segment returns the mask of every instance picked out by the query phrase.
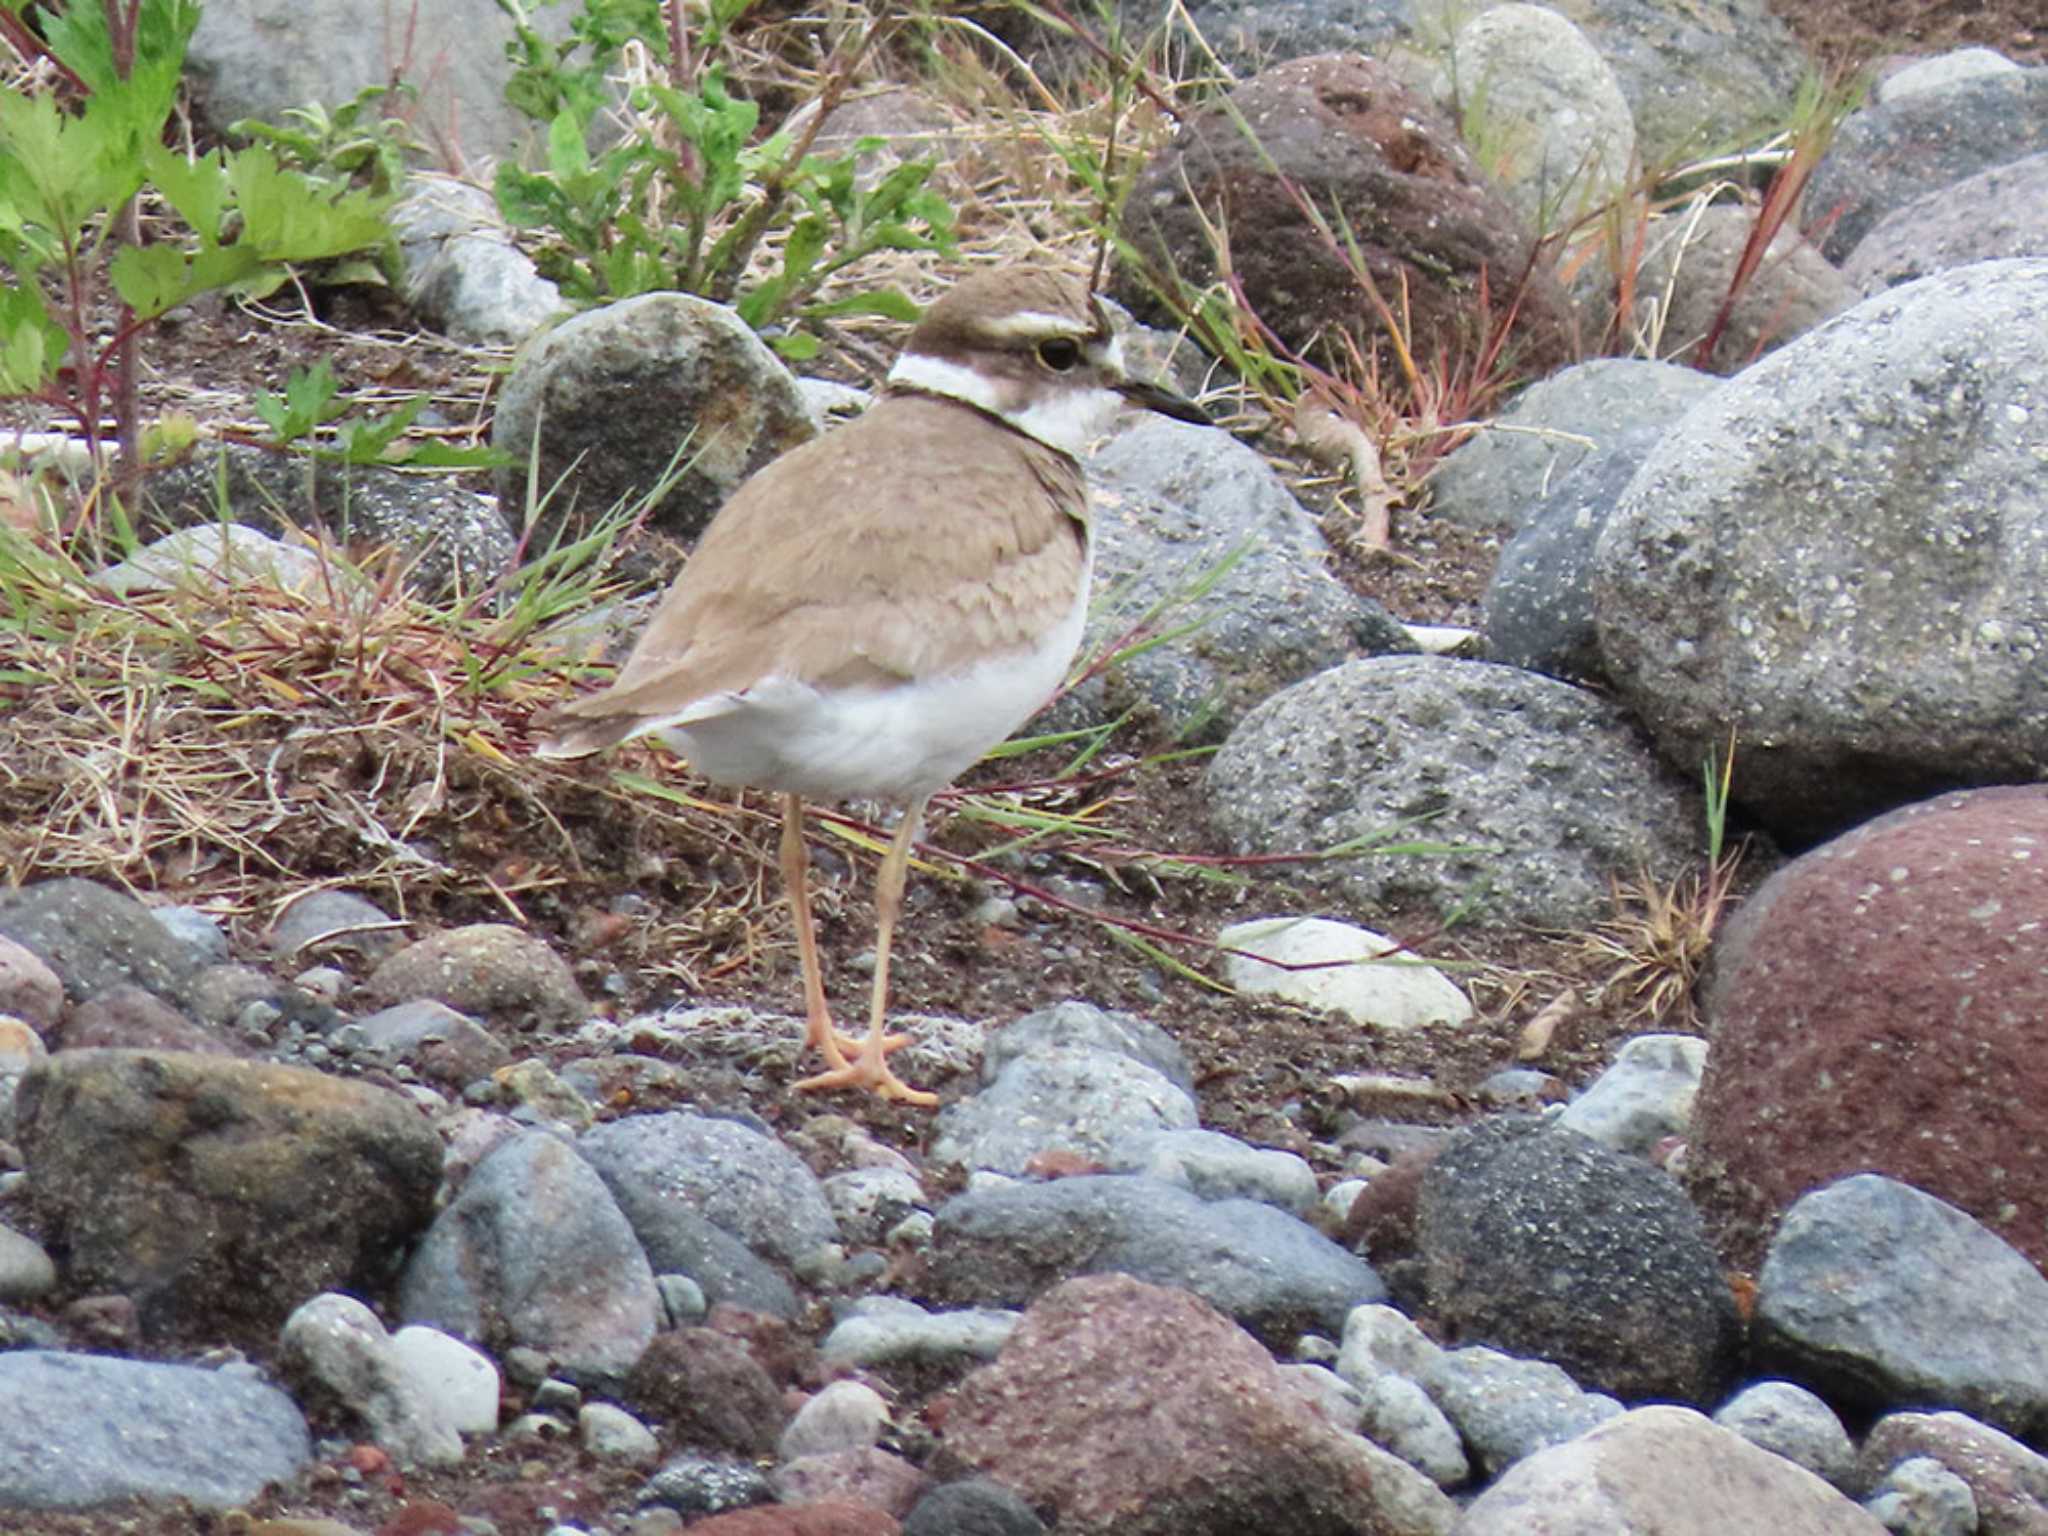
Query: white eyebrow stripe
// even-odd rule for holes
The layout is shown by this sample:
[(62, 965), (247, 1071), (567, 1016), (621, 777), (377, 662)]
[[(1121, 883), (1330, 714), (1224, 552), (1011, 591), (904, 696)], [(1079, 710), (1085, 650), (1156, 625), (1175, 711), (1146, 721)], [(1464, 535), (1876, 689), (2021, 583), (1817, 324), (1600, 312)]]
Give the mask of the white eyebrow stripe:
[(1069, 336), (1078, 339), (1091, 334), (1091, 328), (1074, 317), (1046, 312), (1021, 310), (984, 322), (985, 331), (998, 336), (1045, 337)]
[(978, 370), (924, 354), (904, 351), (886, 376), (890, 382), (961, 400), (994, 414), (1002, 414), (1000, 397), (995, 383)]

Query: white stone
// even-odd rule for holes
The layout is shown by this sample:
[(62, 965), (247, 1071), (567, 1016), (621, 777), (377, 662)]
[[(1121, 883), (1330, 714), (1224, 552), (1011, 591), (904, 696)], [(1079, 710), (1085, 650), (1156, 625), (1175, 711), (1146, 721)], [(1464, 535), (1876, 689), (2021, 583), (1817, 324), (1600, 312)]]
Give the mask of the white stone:
[(288, 1316), (280, 1331), (280, 1354), (288, 1363), (320, 1383), (362, 1420), (375, 1443), (390, 1453), (400, 1465), (451, 1465), (464, 1459), (463, 1441), (439, 1402), (418, 1384), (377, 1315), (359, 1299), (330, 1291), (311, 1298)]
[(906, 1215), (928, 1205), (921, 1185), (912, 1173), (889, 1167), (861, 1167), (830, 1175), (822, 1181), (822, 1189), (837, 1221), (842, 1238), (850, 1243), (874, 1243)]
[(1467, 1507), (1460, 1536), (1529, 1536), (1530, 1531), (1601, 1532), (1605, 1536), (1643, 1536), (1676, 1529), (1771, 1533), (1775, 1536), (1884, 1536), (1885, 1526), (1818, 1477), (1683, 1408), (1654, 1405), (1623, 1414), (1568, 1441), (1539, 1450), (1516, 1463)]
[(1664, 1138), (1685, 1133), (1706, 1061), (1708, 1042), (1697, 1037), (1673, 1034), (1650, 1034), (1634, 1037), (1624, 1044), (1610, 1066), (1580, 1097), (1565, 1107), (1559, 1118), (1562, 1125), (1620, 1152), (1646, 1155)]
[(223, 587), (256, 582), (289, 590), (305, 589), (321, 577), (321, 561), (310, 551), (281, 543), (254, 529), (233, 524), (224, 527), (210, 524), (181, 529), (144, 547), (128, 560), (103, 568), (95, 578), (98, 584), (118, 594), (189, 588)]
[(857, 1313), (836, 1324), (820, 1346), (821, 1359), (828, 1368), (877, 1368), (906, 1362), (955, 1365), (968, 1360), (993, 1360), (1018, 1324), (1019, 1313), (990, 1309), (971, 1309), (932, 1314), (911, 1305)]
[(57, 1278), (54, 1262), (41, 1245), (31, 1238), (4, 1225), (0, 1225), (0, 1302), (31, 1301), (46, 1294), (56, 1286)]
[(1959, 49), (1911, 63), (1878, 83), (1875, 95), (1879, 101), (1891, 102), (1913, 93), (1941, 89), (1964, 80), (1990, 75), (2022, 72), (2018, 64), (1989, 47), (1974, 46)]
[(1923, 1456), (1909, 1458), (1890, 1468), (1864, 1506), (1891, 1531), (1907, 1536), (1975, 1536), (1979, 1529), (1979, 1510), (1971, 1486), (1937, 1459)]
[(1753, 1383), (1715, 1412), (1713, 1422), (1740, 1434), (1753, 1443), (1808, 1469), (1837, 1487), (1846, 1487), (1855, 1473), (1856, 1450), (1843, 1425), (1826, 1402), (1807, 1389), (1790, 1382), (1772, 1380)]
[(1340, 1376), (1362, 1389), (1378, 1376), (1389, 1373), (1418, 1378), (1443, 1352), (1442, 1347), (1426, 1336), (1410, 1318), (1393, 1306), (1377, 1303), (1356, 1307), (1347, 1315), (1336, 1370)]
[(1300, 1156), (1276, 1149), (1255, 1147), (1222, 1133), (1195, 1128), (1169, 1131), (1146, 1130), (1122, 1137), (1111, 1147), (1105, 1160), (1108, 1171), (1139, 1173), (1189, 1190), (1205, 1201), (1248, 1197), (1300, 1215), (1315, 1204), (1318, 1194), (1314, 1172)]
[(1401, 1375), (1389, 1371), (1369, 1381), (1361, 1391), (1360, 1432), (1430, 1478), (1438, 1487), (1449, 1488), (1463, 1484), (1470, 1475), (1470, 1466), (1457, 1431), (1420, 1385)]
[(1369, 1186), (1365, 1178), (1346, 1178), (1332, 1185), (1324, 1194), (1321, 1202), (1326, 1216), (1340, 1223), (1347, 1220), (1358, 1197)]
[(1362, 1024), (1401, 1031), (1438, 1023), (1463, 1024), (1472, 1017), (1472, 1005), (1459, 988), (1433, 966), (1397, 949), (1396, 941), (1362, 927), (1319, 917), (1253, 919), (1222, 930), (1217, 940), (1225, 949), (1249, 952), (1225, 956), (1225, 979), (1242, 993), (1272, 996), (1307, 1007), (1338, 1012)]
[(460, 1433), (492, 1433), (498, 1428), (501, 1379), (497, 1368), (488, 1357), (466, 1343), (438, 1329), (423, 1325), (402, 1327), (392, 1338), (396, 1353), (418, 1388), (438, 1405), (440, 1411)]
[(854, 1380), (839, 1380), (830, 1384), (809, 1399), (787, 1425), (779, 1441), (778, 1452), (784, 1463), (809, 1455), (870, 1448), (878, 1443), (890, 1420), (888, 1404), (877, 1390)]
[(581, 1444), (590, 1454), (604, 1460), (650, 1466), (659, 1459), (659, 1441), (652, 1431), (624, 1409), (605, 1403), (586, 1403), (578, 1411), (578, 1431)]

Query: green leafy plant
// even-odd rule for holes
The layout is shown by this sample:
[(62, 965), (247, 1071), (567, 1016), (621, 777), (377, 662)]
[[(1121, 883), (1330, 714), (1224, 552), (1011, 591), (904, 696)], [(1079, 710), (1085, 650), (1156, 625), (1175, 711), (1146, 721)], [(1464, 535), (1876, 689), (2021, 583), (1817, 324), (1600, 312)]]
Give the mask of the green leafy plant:
[(350, 405), (341, 399), (338, 381), (328, 360), (323, 358), (312, 369), (294, 368), (282, 395), (260, 390), (252, 401), (254, 411), (270, 430), (275, 446), (300, 447), (317, 460), (343, 464), (414, 468), (480, 468), (497, 466), (510, 460), (502, 450), (462, 447), (431, 440), (407, 442), (403, 440), (429, 402), (425, 395), (416, 395), (382, 416), (350, 418)]
[(365, 86), (351, 101), (329, 109), (317, 103), (284, 111), (284, 122), (275, 124), (250, 117), (230, 124), (229, 133), (267, 146), (290, 168), (337, 187), (360, 187), (380, 195), (394, 194), (404, 178), (407, 154), (422, 148), (408, 121), (392, 109), (393, 98), (413, 100), (418, 92), (410, 83)]
[[(77, 0), (42, 15), (40, 37), (21, 18), (25, 0), (3, 0), (0, 34), (26, 55), (47, 57), (70, 88), (63, 93), (0, 92), (0, 396), (36, 398), (74, 416), (97, 454), (105, 406), (112, 404), (126, 472), (140, 464), (141, 436), (134, 388), (136, 335), (167, 313), (201, 294), (263, 279), (284, 263), (328, 259), (386, 242), (386, 197), (339, 189), (283, 167), (267, 145), (188, 158), (165, 146), (186, 47), (200, 12), (195, 0)], [(135, 209), (144, 186), (153, 188), (190, 228), (191, 238), (142, 243)], [(110, 286), (117, 305), (112, 337), (102, 341), (95, 308)]]
[[(881, 289), (817, 303), (818, 290), (835, 274), (881, 250), (952, 250), (951, 206), (927, 185), (933, 162), (906, 161), (869, 185), (858, 175), (859, 161), (883, 147), (882, 138), (864, 138), (836, 155), (812, 154), (809, 148), (866, 42), (851, 48), (830, 74), (808, 130), (758, 137), (759, 105), (734, 92), (715, 49), (751, 0), (712, 0), (693, 40), (648, 0), (588, 0), (567, 43), (551, 43), (537, 34), (520, 0), (498, 0), (514, 22), (512, 103), (546, 124), (546, 164), (536, 171), (501, 162), (494, 187), (501, 211), (514, 227), (545, 232), (536, 263), (574, 302), (591, 303), (665, 288), (730, 302), (756, 330), (861, 311), (914, 320), (916, 309), (901, 293)], [(591, 124), (605, 100), (607, 70), (635, 38), (668, 63), (667, 78), (635, 85), (626, 100), (642, 129), (607, 150), (589, 149)], [(791, 332), (775, 338), (784, 355), (808, 356), (815, 339)], [(756, 256), (776, 233), (781, 237), (776, 263), (764, 276), (753, 272)]]

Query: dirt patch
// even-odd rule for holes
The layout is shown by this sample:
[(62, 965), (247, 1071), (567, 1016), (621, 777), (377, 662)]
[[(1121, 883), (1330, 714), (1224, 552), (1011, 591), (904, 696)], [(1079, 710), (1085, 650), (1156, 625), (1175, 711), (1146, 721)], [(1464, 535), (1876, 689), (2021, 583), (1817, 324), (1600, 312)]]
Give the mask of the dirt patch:
[(2037, 0), (1773, 0), (1771, 8), (1818, 61), (1854, 65), (1882, 61), (1893, 55), (1928, 55), (1972, 45), (1994, 48), (2018, 64), (2048, 64), (2048, 19)]

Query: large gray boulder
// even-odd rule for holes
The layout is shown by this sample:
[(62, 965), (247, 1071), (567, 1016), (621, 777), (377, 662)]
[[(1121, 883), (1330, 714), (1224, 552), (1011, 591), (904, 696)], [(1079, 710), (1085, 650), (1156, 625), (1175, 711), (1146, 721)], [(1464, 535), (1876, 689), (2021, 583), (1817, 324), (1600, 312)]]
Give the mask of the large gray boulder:
[(1608, 674), (1673, 763), (1691, 769), (1735, 736), (1734, 798), (1782, 838), (1808, 843), (1880, 811), (1952, 786), (2033, 780), (2048, 766), (2048, 477), (2048, 260), (2028, 258), (1956, 269), (1872, 298), (1734, 378), (1667, 431), (1615, 508), (1594, 554), (1593, 607)]
[(663, 292), (645, 294), (583, 313), (549, 331), (524, 351), (502, 389), (493, 421), (492, 445), (511, 454), (513, 465), (497, 474), (497, 493), (508, 510), (523, 506), (530, 465), (552, 495), (534, 534), (539, 550), (563, 532), (579, 537), (613, 505), (652, 490), (673, 464), (679, 479), (649, 513), (647, 528), (662, 555), (673, 557), (691, 545), (731, 493), (758, 469), (815, 434), (789, 371), (731, 309), (692, 295)]
[(1803, 201), (1808, 229), (1831, 260), (1844, 261), (1883, 216), (1921, 196), (1955, 184), (1991, 166), (2009, 163), (2048, 149), (2048, 67), (1963, 77), (1938, 88), (1887, 96), (1848, 118), (1814, 173)]
[[(448, 0), (390, 9), (300, 4), (293, 0), (207, 0), (188, 53), (187, 76), (197, 105), (217, 130), (244, 116), (280, 121), (285, 110), (316, 104), (331, 108), (346, 103), (365, 87), (403, 81), (420, 90), (412, 125), (437, 163), (450, 170), (517, 153), (542, 134), (504, 99), (511, 68), (505, 46), (513, 41), (513, 21), (497, 0)], [(527, 7), (534, 29), (555, 42), (567, 39), (576, 12), (568, 7)]]
[(1205, 786), (1214, 823), (1235, 852), (1313, 854), (1356, 843), (1354, 856), (1306, 861), (1303, 877), (1368, 910), (1390, 906), (1464, 912), (1481, 921), (1565, 926), (1595, 919), (1609, 910), (1612, 879), (1644, 872), (1669, 880), (1695, 860), (1698, 814), (1689, 786), (1661, 769), (1635, 727), (1609, 699), (1510, 667), (1432, 657), (1381, 657), (1346, 663), (1277, 694), (1248, 716), (1213, 759)]
[(1354, 593), (1329, 572), (1331, 552), (1318, 525), (1260, 453), (1227, 434), (1148, 415), (1134, 420), (1089, 458), (1087, 468), (1096, 542), (1096, 592), (1082, 654), (1134, 647), (1133, 632), (1175, 637), (1127, 658), (1050, 710), (1042, 728), (1110, 720), (1128, 713), (1159, 734), (1189, 741), (1217, 740), (1258, 701), (1277, 689), (1358, 654), (1413, 650), (1415, 642), (1378, 603)]

